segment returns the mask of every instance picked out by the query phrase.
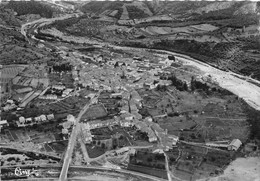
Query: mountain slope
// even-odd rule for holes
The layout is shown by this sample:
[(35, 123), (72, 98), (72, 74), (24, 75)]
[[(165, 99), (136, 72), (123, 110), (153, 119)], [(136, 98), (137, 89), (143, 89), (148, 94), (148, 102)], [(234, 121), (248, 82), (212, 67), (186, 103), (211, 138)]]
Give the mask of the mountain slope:
[(15, 17), (16, 13), (12, 10), (10, 9), (6, 9), (4, 6), (0, 5), (0, 25), (16, 26), (20, 26), (20, 21)]
[(16, 12), (18, 16), (22, 15), (33, 14), (39, 14), (41, 17), (50, 18), (53, 16), (54, 12), (57, 12), (58, 10), (54, 8), (47, 4), (41, 3), (43, 2), (31, 1), (11, 1), (6, 5), (6, 9), (7, 8), (14, 10)]

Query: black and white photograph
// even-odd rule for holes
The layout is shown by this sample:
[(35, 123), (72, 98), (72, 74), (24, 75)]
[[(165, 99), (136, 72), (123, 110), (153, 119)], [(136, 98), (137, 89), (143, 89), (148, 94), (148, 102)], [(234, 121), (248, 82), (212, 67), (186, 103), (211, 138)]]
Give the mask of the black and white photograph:
[(124, 0), (0, 0), (0, 181), (132, 181), (260, 181), (260, 1), (212, 1)]

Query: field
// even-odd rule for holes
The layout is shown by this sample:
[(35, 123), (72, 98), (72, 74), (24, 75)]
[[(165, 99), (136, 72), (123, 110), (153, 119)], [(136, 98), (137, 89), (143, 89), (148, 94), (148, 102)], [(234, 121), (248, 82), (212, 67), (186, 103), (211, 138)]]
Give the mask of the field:
[(24, 111), (23, 109), (23, 114), (25, 117), (29, 117), (33, 115), (38, 116), (42, 113), (49, 114), (53, 113), (58, 116), (57, 117), (61, 118), (64, 113), (76, 115), (79, 111), (79, 109), (83, 107), (84, 105), (88, 103), (89, 99), (79, 96), (71, 96), (57, 102), (42, 100), (36, 100), (31, 103), (30, 104)]
[(182, 179), (187, 180), (196, 180), (196, 179), (219, 175), (223, 170), (224, 167), (229, 164), (232, 159), (234, 158), (234, 154), (227, 151), (221, 150), (216, 150), (193, 145), (181, 144), (178, 149), (176, 148), (166, 153), (170, 159), (170, 167), (174, 175)]
[(83, 115), (81, 120), (91, 119), (95, 119), (104, 117), (108, 114), (107, 113), (103, 105), (99, 104), (101, 105), (95, 105), (89, 108), (84, 115)]
[(61, 83), (67, 87), (68, 88), (74, 88), (74, 84), (73, 86), (74, 81), (72, 77), (72, 74), (70, 73), (63, 73), (60, 77), (60, 73), (51, 73), (48, 75), (49, 81), (50, 79), (50, 84), (53, 85), (60, 83)]
[(195, 24), (197, 25), (193, 25), (176, 28), (170, 27), (146, 26), (145, 28), (141, 28), (142, 30), (151, 35), (159, 35), (164, 34), (162, 35), (169, 34), (173, 34), (184, 33), (187, 35), (189, 35), (203, 33), (210, 31), (214, 31), (218, 29), (218, 27), (216, 27), (210, 24)]
[(129, 164), (127, 169), (130, 170), (143, 173), (146, 174), (152, 175), (157, 177), (166, 179), (168, 178), (167, 176), (167, 172), (165, 170), (153, 169), (154, 168), (147, 167), (136, 165)]
[(152, 153), (148, 151), (150, 150), (137, 150), (137, 152), (133, 155), (130, 156), (130, 162), (128, 163), (133, 164), (154, 168), (165, 170), (165, 158), (163, 154), (157, 153)]
[(101, 147), (93, 145), (86, 145), (86, 148), (88, 152), (90, 158), (95, 158), (104, 154), (105, 153), (105, 149)]
[(27, 66), (25, 65), (19, 65), (11, 66), (13, 65), (9, 65), (7, 66), (3, 66), (2, 70), (1, 68), (1, 82), (5, 82), (2, 79), (13, 79), (16, 75), (24, 70)]
[(67, 149), (68, 141), (66, 140), (62, 141), (50, 143), (47, 143), (44, 145), (44, 149), (45, 148), (49, 147), (50, 149), (48, 150), (56, 153), (59, 155), (62, 155), (66, 150)]

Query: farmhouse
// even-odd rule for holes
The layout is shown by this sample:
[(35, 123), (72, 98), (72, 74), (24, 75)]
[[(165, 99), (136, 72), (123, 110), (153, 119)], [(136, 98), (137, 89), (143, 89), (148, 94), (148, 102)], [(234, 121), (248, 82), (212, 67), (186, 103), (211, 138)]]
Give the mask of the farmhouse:
[(1, 120), (0, 123), (0, 131), (1, 133), (1, 129), (4, 127), (10, 126), (9, 125), (7, 121), (8, 120)]
[(242, 144), (242, 143), (239, 139), (236, 139), (232, 140), (232, 141), (228, 146), (228, 150), (230, 150), (237, 151)]

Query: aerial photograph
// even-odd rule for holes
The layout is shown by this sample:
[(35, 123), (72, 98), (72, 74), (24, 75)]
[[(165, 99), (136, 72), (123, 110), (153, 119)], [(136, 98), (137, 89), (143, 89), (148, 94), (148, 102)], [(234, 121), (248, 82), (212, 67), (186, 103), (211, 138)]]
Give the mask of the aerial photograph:
[(215, 181), (260, 181), (260, 1), (197, 1), (127, 0), (123, 1), (59, 0), (0, 0), (0, 101), (1, 105), (0, 118), (0, 180), (47, 181)]

